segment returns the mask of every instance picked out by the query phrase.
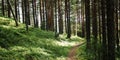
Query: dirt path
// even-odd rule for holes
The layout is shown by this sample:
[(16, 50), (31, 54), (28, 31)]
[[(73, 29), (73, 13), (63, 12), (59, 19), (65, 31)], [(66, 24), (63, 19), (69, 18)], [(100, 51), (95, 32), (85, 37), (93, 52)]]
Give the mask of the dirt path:
[(76, 56), (75, 58), (76, 55), (76, 52), (79, 47), (80, 46), (84, 44), (86, 42), (83, 42), (78, 44), (74, 46), (73, 46), (69, 53), (67, 60), (76, 60)]

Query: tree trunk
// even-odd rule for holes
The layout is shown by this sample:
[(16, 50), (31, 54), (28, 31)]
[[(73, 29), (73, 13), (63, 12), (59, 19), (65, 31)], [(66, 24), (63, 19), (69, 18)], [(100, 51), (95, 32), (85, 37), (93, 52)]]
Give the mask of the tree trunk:
[(59, 17), (58, 15), (59, 23), (59, 33), (62, 34), (63, 32), (63, 21), (62, 17), (63, 19), (62, 14), (62, 0), (58, 0), (58, 11)]
[(115, 30), (116, 34), (115, 33), (116, 37), (116, 41), (117, 51), (119, 51), (119, 38), (118, 25), (118, 21), (119, 23), (118, 18), (118, 8), (119, 0), (115, 0), (115, 24), (116, 32)]
[(27, 8), (28, 12), (28, 14), (27, 12), (28, 16), (28, 25), (30, 25), (30, 4), (29, 0), (28, 1), (26, 4), (28, 4), (28, 10)]
[(58, 30), (57, 32), (58, 28), (57, 17), (57, 8), (58, 4), (56, 3), (59, 1), (55, 0), (54, 1), (55, 5), (54, 3), (55, 10), (54, 8), (55, 14), (55, 19), (54, 17), (55, 25), (55, 37), (56, 39), (59, 35)]
[(45, 6), (45, 0), (42, 0), (41, 5), (42, 5), (41, 8), (41, 12), (42, 16), (40, 17), (42, 17), (41, 24), (41, 28), (42, 30), (46, 30), (46, 26), (45, 28), (46, 23), (44, 22), (46, 22), (45, 19), (46, 13), (45, 12), (45, 8), (46, 4)]
[[(10, 9), (9, 13), (11, 11), (15, 21), (16, 26), (18, 26), (18, 23), (14, 13), (11, 5), (9, 1), (10, 0), (7, 0), (7, 4), (9, 5), (9, 11)], [(10, 18), (9, 14), (8, 15)]]
[(93, 39), (92, 44), (93, 42), (93, 49), (95, 57), (93, 58), (96, 60), (97, 58), (97, 43), (98, 37), (97, 39), (98, 34), (97, 27), (98, 29), (97, 24), (97, 0), (92, 0), (92, 29)]
[(25, 22), (25, 7), (24, 0), (22, 0), (22, 18), (24, 24)]
[(47, 30), (54, 31), (54, 24), (53, 13), (54, 15), (53, 10), (53, 0), (49, 0), (51, 1), (46, 1), (46, 12), (47, 16), (46, 14), (47, 18), (46, 23), (47, 23), (46, 26)]
[(8, 16), (10, 19), (11, 15), (10, 9), (10, 5), (9, 2), (10, 4), (9, 0), (7, 0), (7, 6)]
[(2, 15), (5, 16), (5, 9), (4, 4), (4, 0), (2, 0)]
[(114, 0), (106, 0), (107, 4), (106, 2), (107, 6), (106, 4), (107, 8), (107, 30), (108, 44), (108, 60), (116, 60), (115, 57), (115, 40), (116, 42), (115, 35), (115, 28), (114, 15)]
[(81, 21), (82, 25), (82, 37), (85, 37), (85, 20), (84, 22), (85, 17), (84, 19), (85, 15), (84, 17), (85, 12), (85, 8), (84, 3), (86, 1), (81, 1), (82, 5), (81, 3), (82, 7), (81, 5), (81, 15), (82, 23)]
[(106, 23), (107, 22), (105, 17), (106, 15), (106, 11), (105, 13), (106, 9), (105, 10), (106, 3), (105, 5), (106, 1), (105, 0), (101, 0), (101, 9), (102, 21), (102, 60), (108, 60), (108, 56), (107, 53), (108, 55), (107, 42), (107, 33), (106, 28), (107, 30)]
[(25, 12), (25, 21), (26, 27), (26, 31), (28, 31), (28, 30), (29, 21), (28, 23), (29, 18), (28, 12), (29, 13), (28, 7), (29, 9), (28, 4), (29, 6), (28, 2), (30, 2), (28, 0), (24, 0)]
[(87, 45), (86, 47), (88, 51), (91, 47), (90, 48), (90, 44), (91, 46), (90, 41), (91, 43), (90, 38), (90, 0), (85, 0), (85, 11), (86, 23), (86, 33)]
[[(77, 17), (77, 20), (75, 20), (75, 29), (74, 30), (75, 30), (75, 36), (77, 34), (78, 36), (81, 36), (80, 32), (81, 33), (81, 31), (80, 31), (81, 28), (80, 26), (81, 26), (81, 23), (80, 23), (81, 21), (80, 21), (80, 16), (82, 21), (82, 12), (81, 11), (82, 10), (82, 6), (80, 6), (80, 4), (82, 5), (82, 3), (81, 4), (79, 0), (76, 1), (76, 17)], [(77, 33), (77, 30), (78, 30), (78, 33)], [(81, 15), (80, 15), (81, 12)], [(81, 10), (80, 9), (81, 9)]]
[(39, 8), (40, 12), (40, 28), (43, 29), (41, 28), (43, 19), (42, 14), (43, 10), (42, 12), (42, 0), (40, 0), (39, 4), (40, 8), (39, 6), (40, 10)]
[(17, 0), (15, 0), (14, 4), (15, 2), (15, 16), (18, 21), (18, 14), (17, 11), (18, 13), (17, 9), (18, 11), (17, 6)]
[(71, 28), (70, 15), (70, 0), (67, 0), (67, 31), (68, 29), (67, 34), (67, 38), (70, 38), (71, 36)]

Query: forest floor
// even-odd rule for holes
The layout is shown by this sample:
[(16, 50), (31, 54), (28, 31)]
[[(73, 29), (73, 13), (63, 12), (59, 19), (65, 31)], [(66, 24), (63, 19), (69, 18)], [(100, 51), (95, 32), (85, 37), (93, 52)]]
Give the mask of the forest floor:
[(80, 42), (80, 43), (72, 47), (72, 48), (69, 52), (69, 54), (67, 60), (78, 60), (76, 56), (77, 55), (77, 51), (79, 48), (81, 46), (86, 43), (82, 42)]
[[(18, 23), (20, 24), (19, 25), (18, 27), (15, 27), (15, 23), (14, 23), (13, 19), (0, 17), (0, 60), (66, 60), (67, 58), (72, 56), (73, 55), (77, 57), (79, 58), (77, 59), (84, 60), (83, 56), (80, 56), (84, 54), (84, 51), (81, 49), (84, 49), (84, 45), (82, 45), (82, 47), (78, 45), (74, 48), (72, 47), (75, 46), (77, 44), (81, 44), (81, 43), (86, 41), (82, 38), (76, 36), (72, 36), (70, 39), (66, 39), (66, 34), (61, 35), (57, 38), (54, 38), (54, 32), (49, 31), (45, 31), (41, 30), (38, 28), (29, 27), (29, 31), (28, 32), (25, 30), (25, 26), (26, 25)], [(73, 53), (72, 54), (72, 50), (74, 50), (73, 52), (75, 51), (77, 52)], [(79, 48), (76, 48), (77, 47)]]

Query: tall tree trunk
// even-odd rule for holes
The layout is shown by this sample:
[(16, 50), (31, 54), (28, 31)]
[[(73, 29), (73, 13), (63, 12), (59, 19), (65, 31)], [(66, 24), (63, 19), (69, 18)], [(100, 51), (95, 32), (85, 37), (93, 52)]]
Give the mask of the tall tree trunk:
[(102, 60), (108, 60), (108, 57), (107, 53), (108, 55), (107, 51), (108, 53), (107, 44), (107, 33), (106, 28), (107, 30), (106, 24), (107, 26), (106, 22), (107, 22), (105, 17), (106, 15), (106, 11), (105, 13), (106, 9), (105, 10), (106, 3), (105, 5), (106, 1), (105, 0), (101, 0), (101, 9), (102, 21)]
[(11, 16), (10, 7), (9, 2), (10, 4), (9, 0), (7, 0), (7, 7), (8, 15), (9, 19)]
[[(74, 31), (75, 29), (75, 34), (76, 36), (76, 32), (78, 36), (81, 36), (81, 30), (80, 32), (81, 26), (80, 28), (81, 24), (80, 22), (83, 22), (81, 21), (80, 20), (80, 16), (81, 18), (82, 21), (82, 15), (81, 9), (82, 11), (82, 6), (79, 6), (83, 4), (79, 2), (81, 1), (77, 0), (76, 3), (76, 15), (77, 19), (75, 21), (75, 26), (73, 27), (75, 27)], [(77, 30), (78, 30), (79, 31), (77, 31)], [(80, 15), (80, 14), (81, 14), (81, 15)]]
[(102, 42), (101, 39), (102, 38), (101, 35), (102, 31), (101, 33), (102, 29), (101, 28), (102, 24), (101, 26), (102, 22), (101, 24), (102, 21), (101, 16), (101, 0), (98, 0), (98, 9), (97, 7), (98, 15), (98, 20), (99, 24), (98, 22), (99, 30), (98, 31), (100, 43)]
[(81, 6), (82, 4), (81, 9), (81, 15), (82, 23), (81, 21), (82, 25), (82, 37), (85, 37), (85, 23), (84, 18), (85, 20), (84, 16), (85, 18), (85, 9), (84, 2), (86, 1), (82, 0), (84, 1), (81, 1)]
[(62, 34), (63, 32), (63, 23), (62, 10), (62, 0), (58, 0), (58, 11), (59, 17), (58, 15), (59, 23), (59, 33)]
[(24, 24), (25, 22), (25, 7), (24, 0), (22, 0), (22, 18)]
[(115, 57), (115, 40), (116, 42), (115, 35), (115, 27), (114, 14), (114, 0), (106, 0), (107, 4), (106, 2), (107, 10), (107, 30), (108, 44), (108, 60), (116, 60)]
[(4, 6), (4, 0), (2, 0), (2, 15), (5, 16), (5, 6), (4, 8), (5, 4)]
[(67, 33), (68, 30), (67, 25), (67, 0), (65, 0), (65, 32)]
[(86, 23), (86, 36), (87, 44), (86, 47), (88, 51), (91, 47), (89, 46), (91, 45), (90, 41), (91, 43), (90, 38), (90, 0), (85, 0), (85, 11)]
[[(14, 13), (11, 5), (9, 1), (10, 0), (7, 0), (7, 4), (9, 5), (9, 11), (10, 9), (9, 13), (11, 11), (15, 21), (16, 26), (18, 26), (18, 23)], [(9, 15), (8, 14), (8, 16), (9, 16)]]
[(39, 5), (40, 5), (39, 9), (40, 7), (39, 11), (40, 9), (40, 27), (42, 30), (41, 26), (42, 28), (42, 23), (43, 19), (42, 14), (43, 10), (42, 12), (42, 0), (40, 0)]
[(98, 29), (97, 24), (97, 0), (92, 0), (92, 29), (93, 39), (92, 43), (93, 41), (93, 48), (95, 56), (94, 59), (96, 60), (97, 58), (97, 43), (98, 37), (97, 39), (98, 34), (97, 27)]
[(55, 25), (55, 37), (56, 39), (59, 35), (58, 30), (57, 32), (58, 27), (57, 18), (57, 9), (58, 3), (57, 5), (58, 0), (54, 0), (54, 4), (55, 10), (54, 8), (55, 14), (55, 19), (54, 17)]
[(54, 0), (51, 0), (51, 4), (52, 2), (51, 7), (51, 17), (50, 26), (51, 24), (50, 30), (53, 31), (54, 31), (54, 6), (53, 8), (54, 4)]
[(97, 7), (97, 9), (98, 13), (97, 11), (98, 17), (98, 42), (100, 45), (100, 50), (98, 47), (98, 60), (102, 60), (102, 22), (101, 9), (101, 0), (97, 0), (97, 4), (98, 2)]
[(46, 27), (44, 26), (46, 25), (45, 21), (46, 23), (45, 19), (46, 15), (45, 10), (45, 5), (46, 7), (45, 3), (45, 0), (42, 0), (41, 3), (41, 12), (42, 16), (40, 17), (42, 17), (41, 24), (41, 28), (42, 30), (46, 30)]
[(28, 1), (26, 4), (28, 4), (28, 10), (27, 8), (28, 12), (28, 25), (30, 25), (30, 4), (29, 0)]
[(36, 7), (37, 8), (36, 2), (38, 2), (36, 0), (32, 0), (32, 2), (33, 14), (34, 26), (34, 27), (38, 27), (38, 23), (37, 14), (36, 9), (37, 11)]
[(29, 9), (28, 4), (29, 6), (28, 2), (30, 2), (28, 0), (24, 0), (25, 12), (25, 21), (26, 27), (26, 31), (28, 31), (28, 30), (29, 21), (28, 23), (29, 18), (28, 12), (29, 13), (28, 7)]
[(115, 0), (115, 25), (116, 31), (115, 29), (116, 35), (116, 39), (117, 51), (119, 51), (119, 35), (118, 32), (119, 34), (118, 29), (118, 21), (119, 23), (118, 18), (118, 8), (119, 0)]
[(18, 21), (18, 16), (17, 9), (18, 11), (17, 6), (17, 0), (15, 0), (14, 4), (15, 2), (15, 16)]
[(70, 0), (67, 0), (67, 38), (70, 38), (71, 36), (71, 28), (70, 15)]
[(46, 14), (47, 17), (46, 24), (47, 22), (46, 26), (47, 30), (54, 31), (54, 24), (53, 13), (54, 15), (53, 10), (53, 0), (48, 0), (50, 1), (46, 1), (46, 12), (47, 16)]
[(34, 26), (34, 28), (36, 24), (35, 13), (35, 0), (32, 0), (32, 10), (33, 14)]

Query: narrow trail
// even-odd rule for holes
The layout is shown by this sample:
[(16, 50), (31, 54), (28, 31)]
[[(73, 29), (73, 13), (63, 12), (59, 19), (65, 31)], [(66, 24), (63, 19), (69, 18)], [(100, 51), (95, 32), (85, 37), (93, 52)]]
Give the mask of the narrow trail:
[(83, 42), (78, 44), (74, 46), (73, 46), (68, 55), (68, 56), (67, 60), (76, 60), (76, 56), (75, 58), (77, 52), (76, 52), (79, 47), (80, 46), (84, 44), (86, 42)]

